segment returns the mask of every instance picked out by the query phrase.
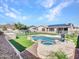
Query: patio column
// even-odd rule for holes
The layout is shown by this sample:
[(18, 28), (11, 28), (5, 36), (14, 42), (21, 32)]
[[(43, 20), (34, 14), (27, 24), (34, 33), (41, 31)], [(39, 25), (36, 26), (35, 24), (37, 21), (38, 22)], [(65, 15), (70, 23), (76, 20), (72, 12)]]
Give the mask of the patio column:
[(47, 32), (49, 32), (49, 28), (47, 28)]
[(64, 34), (64, 28), (63, 26), (62, 31)]
[(48, 30), (49, 29), (45, 28), (45, 32), (48, 32)]
[(58, 33), (57, 32), (57, 28), (54, 28), (54, 32)]

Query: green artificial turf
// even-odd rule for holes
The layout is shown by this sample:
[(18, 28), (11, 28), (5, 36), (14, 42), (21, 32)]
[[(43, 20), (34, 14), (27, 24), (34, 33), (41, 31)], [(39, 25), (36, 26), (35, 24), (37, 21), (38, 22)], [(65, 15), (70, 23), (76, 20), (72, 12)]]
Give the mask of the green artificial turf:
[(28, 40), (26, 36), (19, 35), (18, 38), (10, 40), (10, 41), (16, 48), (16, 50), (17, 48), (20, 52), (24, 50), (33, 44), (33, 43), (35, 43), (30, 40)]

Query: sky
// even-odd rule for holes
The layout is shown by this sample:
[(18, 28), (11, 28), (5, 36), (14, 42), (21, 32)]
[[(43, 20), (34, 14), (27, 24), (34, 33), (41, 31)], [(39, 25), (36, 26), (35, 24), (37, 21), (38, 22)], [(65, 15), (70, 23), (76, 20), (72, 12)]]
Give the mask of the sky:
[(20, 22), (24, 24), (31, 25), (47, 25), (52, 24), (50, 25), (55, 24), (60, 24), (69, 23), (78, 24), (79, 26), (79, 0), (0, 0), (0, 24), (11, 24), (15, 23)]

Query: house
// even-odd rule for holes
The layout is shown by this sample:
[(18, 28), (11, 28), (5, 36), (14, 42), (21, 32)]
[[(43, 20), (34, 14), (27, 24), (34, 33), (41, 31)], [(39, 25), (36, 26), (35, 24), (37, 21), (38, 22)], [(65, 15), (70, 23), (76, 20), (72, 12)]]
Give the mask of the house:
[(38, 31), (36, 32), (46, 32), (53, 33), (51, 32), (58, 33), (63, 33), (61, 32), (66, 33), (72, 33), (76, 31), (79, 31), (79, 27), (74, 25), (74, 24), (69, 23), (67, 24), (60, 24), (52, 25), (44, 26), (40, 26), (38, 27)]
[(11, 30), (15, 29), (15, 28), (14, 24), (7, 24), (5, 25), (7, 29), (13, 29)]
[(30, 32), (37, 32), (38, 30), (39, 29), (35, 26), (30, 26), (29, 29)]
[(62, 32), (66, 33), (73, 32), (73, 29), (74, 25), (70, 23), (68, 24), (60, 24), (52, 25), (48, 25), (48, 31), (51, 32), (62, 33)]
[(0, 26), (1, 30), (9, 30), (7, 29), (11, 30), (9, 29), (14, 30), (15, 28), (16, 27), (12, 24), (5, 24), (1, 25), (0, 23)]
[(37, 27), (38, 31), (36, 32), (47, 32), (47, 26), (45, 26), (41, 25)]

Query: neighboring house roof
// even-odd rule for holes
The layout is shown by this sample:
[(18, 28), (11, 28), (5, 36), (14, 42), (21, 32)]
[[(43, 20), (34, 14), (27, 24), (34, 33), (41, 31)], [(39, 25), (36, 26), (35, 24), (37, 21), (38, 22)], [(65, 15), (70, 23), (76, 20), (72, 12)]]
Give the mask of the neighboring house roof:
[(37, 27), (33, 25), (31, 26), (29, 27)]
[(34, 29), (39, 28), (35, 26), (31, 26), (28, 28), (33, 28)]
[(44, 28), (49, 27), (45, 25), (41, 25), (37, 27), (43, 27)]

